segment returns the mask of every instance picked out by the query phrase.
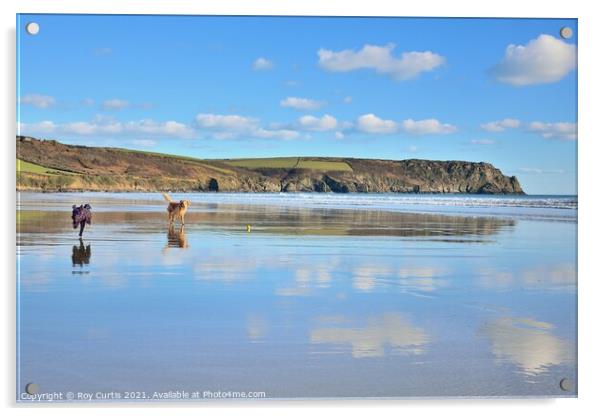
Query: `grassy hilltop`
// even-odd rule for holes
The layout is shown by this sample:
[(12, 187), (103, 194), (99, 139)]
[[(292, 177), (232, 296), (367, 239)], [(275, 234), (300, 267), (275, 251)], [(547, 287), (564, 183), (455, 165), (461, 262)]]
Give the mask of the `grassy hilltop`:
[(367, 159), (320, 157), (291, 157), (211, 160), (116, 148), (65, 145), (53, 140), (40, 140), (21, 136), (17, 138), (17, 188), (21, 190), (48, 191), (216, 191), (239, 192), (397, 192), (496, 193), (523, 194), (517, 177), (508, 177), (490, 164), (481, 162), (410, 160), (399, 161)]

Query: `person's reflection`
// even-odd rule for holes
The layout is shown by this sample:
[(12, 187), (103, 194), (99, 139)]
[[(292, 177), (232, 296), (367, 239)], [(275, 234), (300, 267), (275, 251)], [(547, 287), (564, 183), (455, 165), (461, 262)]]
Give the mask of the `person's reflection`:
[(90, 261), (91, 253), (91, 244), (84, 245), (84, 241), (80, 237), (79, 242), (79, 246), (74, 245), (72, 249), (72, 264), (74, 267), (78, 265), (82, 268), (84, 264), (88, 265)]
[(184, 226), (180, 226), (177, 230), (173, 225), (169, 227), (167, 235), (167, 244), (166, 248), (172, 247), (175, 248), (188, 248), (188, 242), (185, 233)]

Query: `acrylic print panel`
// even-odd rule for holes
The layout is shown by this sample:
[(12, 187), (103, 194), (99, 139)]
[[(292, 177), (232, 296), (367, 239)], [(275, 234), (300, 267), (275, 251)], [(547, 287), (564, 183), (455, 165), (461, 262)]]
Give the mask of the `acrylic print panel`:
[(576, 56), (578, 27), (575, 19), (483, 19), (67, 15), (18, 15), (17, 257), (18, 343), (16, 384), (18, 401), (114, 401), (318, 398), (497, 397), (573, 397), (577, 395), (576, 258), (577, 203), (576, 186)]

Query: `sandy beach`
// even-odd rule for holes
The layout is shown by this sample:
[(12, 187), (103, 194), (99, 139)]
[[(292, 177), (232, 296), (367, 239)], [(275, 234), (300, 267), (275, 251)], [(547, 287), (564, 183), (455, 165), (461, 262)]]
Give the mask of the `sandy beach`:
[[(342, 397), (545, 396), (575, 396), (576, 390), (565, 392), (557, 385), (562, 378), (576, 379), (576, 205), (531, 206), (508, 202), (506, 208), (468, 200), (452, 209), (449, 203), (433, 204), (430, 196), (406, 209), (399, 209), (400, 201), (377, 204), (355, 195), (337, 204), (306, 201), (300, 195), (269, 203), (245, 194), (190, 195), (193, 201), (185, 227), (167, 228), (165, 206), (159, 195), (91, 194), (22, 194), (18, 209), (18, 392), (33, 379), (43, 392), (167, 392), (176, 390), (265, 392), (265, 398)], [(94, 219), (81, 240), (71, 226), (69, 206), (85, 201), (92, 204)]]

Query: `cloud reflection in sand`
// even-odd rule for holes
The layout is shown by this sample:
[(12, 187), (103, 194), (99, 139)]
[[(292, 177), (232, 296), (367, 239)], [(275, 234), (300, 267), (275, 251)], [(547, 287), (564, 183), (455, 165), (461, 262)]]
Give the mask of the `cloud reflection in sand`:
[(321, 328), (312, 330), (310, 336), (311, 343), (316, 344), (327, 343), (346, 347), (350, 344), (352, 356), (356, 358), (377, 357), (384, 356), (388, 347), (391, 352), (406, 354), (422, 354), (429, 341), (429, 337), (423, 329), (412, 324), (406, 316), (398, 313), (387, 313), (380, 316), (370, 318), (365, 326), (355, 327), (337, 327)]
[(522, 287), (530, 289), (571, 291), (576, 289), (577, 277), (577, 272), (574, 264), (569, 262), (526, 268), (521, 271), (513, 271), (506, 269), (485, 268), (477, 271), (478, 280), (478, 284), (482, 287), (489, 289), (509, 289), (515, 287)]
[(519, 367), (520, 371), (527, 375), (537, 375), (548, 371), (550, 366), (566, 363), (573, 359), (573, 347), (570, 342), (556, 336), (552, 333), (554, 328), (552, 324), (535, 320), (530, 318), (519, 318), (503, 317), (485, 324), (482, 330), (491, 342), (492, 351), (498, 360), (511, 362)]
[(363, 291), (370, 291), (379, 286), (397, 286), (403, 291), (431, 292), (448, 284), (446, 280), (441, 278), (448, 272), (441, 267), (419, 266), (407, 266), (397, 269), (390, 267), (378, 265), (361, 265), (353, 270), (353, 286), (356, 290)]

